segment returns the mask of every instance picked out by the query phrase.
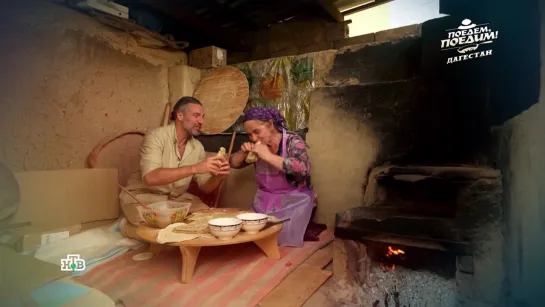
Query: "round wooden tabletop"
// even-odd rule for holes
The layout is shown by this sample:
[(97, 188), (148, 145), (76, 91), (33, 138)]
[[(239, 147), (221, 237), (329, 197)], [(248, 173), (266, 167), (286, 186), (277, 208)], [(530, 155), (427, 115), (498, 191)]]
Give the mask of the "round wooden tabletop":
[[(166, 243), (163, 245), (176, 246), (193, 246), (195, 247), (218, 246), (230, 245), (256, 241), (261, 240), (267, 237), (275, 234), (281, 231), (284, 226), (281, 224), (277, 224), (269, 227), (255, 234), (249, 234), (242, 230), (234, 237), (229, 240), (220, 240), (216, 238), (199, 238), (178, 242)], [(154, 244), (158, 244), (156, 240), (158, 234), (161, 229), (154, 228), (146, 226), (139, 226), (136, 231), (139, 237), (146, 241)], [(277, 221), (276, 217), (272, 217), (272, 220)]]

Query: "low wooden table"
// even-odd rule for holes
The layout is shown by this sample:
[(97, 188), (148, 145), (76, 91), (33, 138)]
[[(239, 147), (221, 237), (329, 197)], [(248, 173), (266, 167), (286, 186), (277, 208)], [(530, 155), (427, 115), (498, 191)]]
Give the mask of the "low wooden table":
[(182, 260), (182, 271), (181, 282), (185, 284), (190, 283), (192, 279), (196, 263), (200, 250), (202, 247), (231, 245), (250, 242), (254, 242), (265, 254), (268, 258), (280, 259), (280, 254), (277, 240), (279, 232), (283, 228), (282, 224), (277, 224), (261, 231), (256, 234), (248, 234), (242, 230), (232, 239), (228, 240), (224, 240), (205, 238), (200, 238), (179, 242), (162, 244), (158, 244), (156, 240), (157, 235), (160, 229), (153, 228), (145, 226), (139, 226), (136, 231), (141, 238), (152, 244), (150, 248), (152, 252), (156, 253), (166, 246), (175, 246), (180, 248)]

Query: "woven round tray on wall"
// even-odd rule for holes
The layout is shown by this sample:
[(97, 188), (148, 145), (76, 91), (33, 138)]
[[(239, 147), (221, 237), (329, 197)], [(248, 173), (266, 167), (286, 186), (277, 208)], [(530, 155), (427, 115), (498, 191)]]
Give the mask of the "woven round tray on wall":
[(234, 124), (241, 115), (247, 103), (249, 95), (249, 86), (245, 75), (239, 69), (232, 67), (222, 67), (212, 70), (211, 74), (203, 78), (195, 91), (193, 96), (199, 100), (203, 105), (206, 115), (202, 131), (205, 134), (217, 134), (225, 131)]

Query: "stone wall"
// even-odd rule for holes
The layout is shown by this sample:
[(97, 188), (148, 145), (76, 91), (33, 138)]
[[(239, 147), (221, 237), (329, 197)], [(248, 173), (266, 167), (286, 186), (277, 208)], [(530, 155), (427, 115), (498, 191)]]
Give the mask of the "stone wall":
[(545, 70), (543, 63), (545, 59), (545, 6), (540, 1), (541, 34), (540, 44), (541, 54), (540, 93), (539, 102), (527, 110), (495, 129), (501, 143), (498, 151), (499, 163), (503, 173), (505, 190), (504, 207), (506, 217), (505, 226), (505, 232), (507, 237), (506, 260), (506, 272), (508, 276), (507, 289), (508, 306), (541, 306), (545, 300), (545, 293), (542, 286), (545, 282), (545, 262), (545, 247), (539, 243), (541, 238), (545, 237), (545, 135)]
[(311, 21), (290, 21), (273, 25), (256, 33), (249, 34), (250, 38), (254, 47), (251, 52), (233, 53), (228, 53), (228, 64), (234, 64), (249, 61), (260, 60), (270, 58), (311, 53), (327, 50), (340, 49), (344, 47), (349, 46), (388, 41), (402, 37), (420, 35), (420, 25), (414, 25), (372, 33), (354, 37), (348, 37), (348, 25), (349, 21), (342, 23), (334, 23), (318, 20)]
[[(481, 127), (479, 121), (460, 121), (458, 115), (467, 110), (449, 92), (449, 85), (420, 77), (419, 72), (420, 53), (418, 36), (396, 41), (348, 48), (336, 54), (331, 69), (325, 77), (325, 86), (316, 89), (311, 96), (308, 142), (313, 165), (312, 172), (314, 188), (319, 197), (318, 215), (331, 225), (335, 213), (363, 204), (363, 188), (370, 168), (385, 163), (406, 164), (472, 164), (493, 165), (493, 161), (488, 158), (488, 133), (485, 127)], [(480, 105), (473, 105), (472, 116), (484, 116)], [(472, 131), (469, 137), (464, 131)]]
[(258, 60), (283, 56), (303, 54), (330, 49), (334, 49), (334, 43), (348, 36), (348, 27), (347, 23), (333, 23), (322, 20), (294, 20), (272, 25), (268, 28), (247, 34), (248, 40), (253, 47), (251, 52), (247, 53), (228, 53), (228, 60), (229, 64), (239, 63), (251, 60)]
[[(184, 52), (170, 52), (140, 47), (129, 35), (103, 25), (86, 15), (47, 1), (35, 0), (3, 1), (0, 10), (0, 35), (3, 47), (0, 53), (0, 66), (3, 72), (0, 83), (0, 157), (13, 171), (85, 168), (85, 159), (93, 147), (102, 139), (111, 135), (130, 130), (145, 130), (159, 126), (163, 115), (164, 104), (169, 101), (168, 68), (188, 62)], [(138, 150), (139, 137), (128, 137), (106, 148), (101, 155), (100, 163), (104, 166), (138, 165), (138, 156), (133, 152)]]

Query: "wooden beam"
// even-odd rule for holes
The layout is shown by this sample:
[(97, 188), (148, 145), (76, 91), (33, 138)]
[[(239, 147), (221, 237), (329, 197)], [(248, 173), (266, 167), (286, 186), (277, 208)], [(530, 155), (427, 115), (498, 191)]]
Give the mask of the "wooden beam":
[(319, 5), (335, 20), (338, 22), (342, 22), (344, 21), (344, 17), (336, 6), (334, 5), (332, 0), (316, 0)]
[(348, 10), (342, 12), (342, 15), (345, 16), (355, 13), (365, 10), (393, 1), (394, 0), (375, 0), (375, 1), (365, 4), (354, 7)]
[(253, 21), (238, 10), (238, 9), (230, 7), (227, 2), (220, 2), (209, 0), (208, 6), (212, 7), (212, 9), (216, 12), (226, 21), (233, 20), (237, 22), (244, 30), (249, 31), (254, 30), (258, 27)]
[(245, 51), (250, 48), (245, 45), (242, 36), (238, 33), (224, 29), (214, 23), (213, 21), (205, 19), (194, 13), (188, 11), (180, 6), (182, 2), (178, 3), (173, 1), (165, 0), (141, 0), (142, 3), (146, 4), (163, 13), (173, 17), (183, 23), (203, 32), (217, 42), (222, 44), (220, 47), (235, 51)]

